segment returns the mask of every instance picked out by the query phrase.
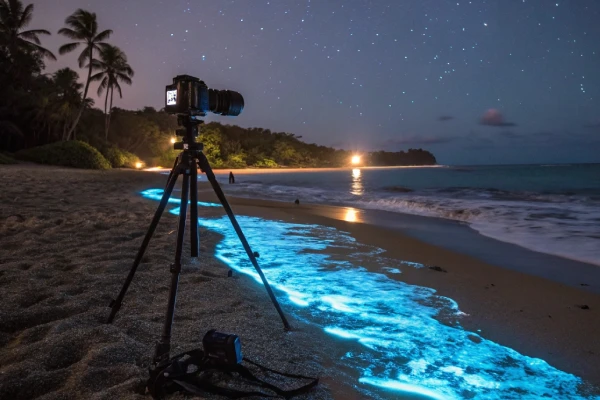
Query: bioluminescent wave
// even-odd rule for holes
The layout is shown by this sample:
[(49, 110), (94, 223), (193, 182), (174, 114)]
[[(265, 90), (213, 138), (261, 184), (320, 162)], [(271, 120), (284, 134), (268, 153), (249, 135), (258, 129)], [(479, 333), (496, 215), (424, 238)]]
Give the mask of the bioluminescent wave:
[[(164, 192), (164, 189), (149, 189), (141, 192), (142, 196), (152, 200), (160, 201)], [(198, 206), (209, 207), (221, 207), (221, 204), (208, 202), (198, 202)], [(180, 198), (175, 197), (174, 198), (172, 194), (168, 201), (169, 203), (180, 204), (181, 202)]]
[[(288, 223), (239, 215), (238, 221), (254, 251), (260, 252), (260, 265), (272, 286), (287, 294), (287, 311), (337, 337), (348, 349), (336, 362), (357, 371), (361, 383), (402, 395), (436, 399), (483, 398), (487, 399), (540, 398), (582, 399), (587, 397), (579, 391), (582, 380), (574, 375), (558, 370), (541, 359), (528, 357), (464, 329), (458, 323), (461, 314), (456, 303), (450, 299), (436, 295), (433, 289), (408, 284), (392, 279), (404, 268), (419, 267), (419, 265), (382, 258), (380, 250), (357, 243), (350, 235), (325, 226)], [(247, 258), (227, 217), (199, 220), (199, 225), (224, 235), (216, 247), (216, 257), (238, 272), (250, 275), (260, 284), (260, 279)], [(371, 272), (361, 265), (365, 259), (378, 260), (382, 273)], [(179, 208), (170, 211), (178, 215)]]

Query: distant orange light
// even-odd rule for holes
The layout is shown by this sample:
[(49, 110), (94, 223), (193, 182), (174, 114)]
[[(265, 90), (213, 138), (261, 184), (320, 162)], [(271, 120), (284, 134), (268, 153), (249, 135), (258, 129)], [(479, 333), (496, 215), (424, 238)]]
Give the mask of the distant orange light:
[(143, 163), (139, 162), (138, 161), (135, 165), (135, 166), (137, 169), (141, 169), (143, 167)]
[(360, 164), (361, 160), (361, 157), (357, 155), (353, 155), (351, 159), (351, 163), (355, 165)]
[(176, 143), (176, 138), (174, 137), (173, 136), (170, 140), (172, 144)]

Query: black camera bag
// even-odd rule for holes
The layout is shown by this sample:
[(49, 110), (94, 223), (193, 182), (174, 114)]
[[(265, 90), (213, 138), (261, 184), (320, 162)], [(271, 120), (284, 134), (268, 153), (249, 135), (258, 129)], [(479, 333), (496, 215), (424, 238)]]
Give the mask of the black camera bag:
[[(295, 389), (285, 390), (258, 378), (246, 367), (241, 364), (227, 365), (205, 356), (204, 350), (196, 349), (174, 356), (161, 368), (160, 366), (150, 371), (150, 377), (146, 387), (154, 399), (163, 399), (166, 394), (182, 391), (198, 395), (203, 395), (210, 393), (221, 395), (234, 399), (252, 396), (259, 396), (265, 398), (283, 398), (288, 399), (308, 391), (318, 384), (318, 379), (301, 375), (279, 372), (244, 358), (242, 361), (255, 366), (264, 372), (295, 379), (310, 380), (309, 383)], [(217, 372), (224, 372), (233, 377), (235, 373), (244, 380), (243, 384), (258, 386), (257, 390), (245, 391), (217, 386), (209, 381), (212, 374)]]

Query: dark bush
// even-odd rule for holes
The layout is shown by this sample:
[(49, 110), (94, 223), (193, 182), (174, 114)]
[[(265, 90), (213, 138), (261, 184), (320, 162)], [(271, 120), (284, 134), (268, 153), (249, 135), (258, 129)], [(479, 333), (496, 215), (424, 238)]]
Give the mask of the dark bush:
[(136, 168), (136, 164), (141, 162), (138, 156), (134, 154), (118, 148), (118, 147), (110, 146), (112, 147), (106, 147), (101, 150), (102, 155), (107, 159), (113, 168)]
[(13, 164), (17, 163), (16, 162), (13, 158), (5, 154), (1, 153), (0, 154), (0, 165)]
[(16, 158), (37, 163), (88, 169), (111, 169), (109, 161), (95, 148), (86, 143), (79, 141), (68, 141), (66, 142), (58, 142), (46, 145), (23, 150), (14, 154)]

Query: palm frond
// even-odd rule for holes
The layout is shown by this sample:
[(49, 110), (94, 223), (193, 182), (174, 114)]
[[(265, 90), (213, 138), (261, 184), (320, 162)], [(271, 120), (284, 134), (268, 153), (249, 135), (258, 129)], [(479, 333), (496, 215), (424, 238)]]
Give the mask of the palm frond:
[(28, 31), (21, 32), (16, 36), (32, 41), (37, 44), (40, 45), (41, 43), (38, 37), (41, 34), (50, 35), (50, 32), (49, 32), (45, 30), (32, 30)]
[(81, 34), (80, 32), (69, 28), (61, 28), (57, 33), (63, 35), (72, 40), (83, 40), (85, 39)]
[(36, 34), (32, 34), (27, 32), (22, 32), (16, 35), (20, 39), (30, 41), (36, 44), (41, 45), (41, 42)]
[(72, 27), (72, 29), (79, 33), (83, 39), (91, 37), (90, 36), (89, 27), (87, 26), (86, 25), (85, 21), (79, 20), (75, 20), (68, 24), (68, 25)]
[(56, 57), (52, 52), (48, 50), (43, 47), (31, 42), (26, 42), (28, 45), (30, 47), (35, 51), (39, 52), (43, 57), (46, 57), (54, 61), (57, 61)]
[(91, 36), (94, 37), (97, 35), (98, 27), (97, 21), (97, 17), (95, 13), (89, 13), (91, 14), (90, 16), (91, 18), (89, 22)]
[(118, 73), (116, 75), (115, 73), (116, 80), (114, 81), (119, 81), (124, 83), (128, 85), (132, 85), (132, 81), (130, 77), (124, 74)]
[(95, 36), (94, 23), (96, 19), (96, 15), (87, 11), (80, 9), (78, 9), (65, 20), (65, 24), (78, 34), (78, 39), (88, 41)]
[[(99, 85), (97, 92), (98, 96), (101, 96), (102, 92), (107, 88), (108, 84), (108, 77), (103, 74), (104, 78), (102, 81)], [(99, 75), (98, 73), (97, 75)]]
[(86, 47), (79, 56), (78, 59), (79, 67), (81, 68), (85, 66), (88, 61), (90, 57), (91, 51), (90, 47)]
[(122, 73), (126, 75), (131, 78), (132, 77), (136, 74), (135, 73), (133, 69), (127, 64), (124, 64), (120, 69), (120, 73)]
[(75, 43), (70, 43), (63, 45), (59, 48), (59, 54), (63, 55), (71, 52), (77, 48), (78, 48), (81, 43), (79, 42), (73, 42)]
[(90, 14), (89, 12), (82, 9), (77, 9), (75, 12), (66, 18), (65, 23), (70, 25), (72, 24), (76, 24), (83, 20), (85, 20), (88, 15)]
[(107, 48), (112, 46), (111, 44), (102, 42), (99, 42), (94, 44), (95, 48), (99, 51), (103, 51)]
[(20, 15), (20, 19), (18, 23), (18, 27), (22, 28), (28, 25), (31, 22), (33, 15), (34, 4), (30, 4), (29, 5), (25, 7), (25, 8)]
[(112, 86), (114, 87), (112, 88), (116, 88), (119, 94), (120, 98), (124, 97), (122, 95), (122, 91), (120, 85), (116, 82), (114, 82)]
[(112, 30), (106, 30), (98, 34), (94, 37), (94, 42), (102, 42), (108, 39), (109, 39), (113, 32)]
[(95, 74), (90, 77), (90, 81), (94, 82), (103, 79), (106, 75), (106, 73), (104, 72), (100, 72)]
[(20, 35), (24, 34), (28, 33), (26, 34), (44, 35), (51, 35), (51, 32), (47, 31), (49, 30), (41, 29), (34, 29), (36, 30), (32, 30), (26, 31), (19, 33)]
[[(96, 71), (101, 70), (105, 70), (107, 67), (105, 63), (99, 60), (95, 59), (93, 59), (91, 65), (92, 63), (92, 70)], [(89, 68), (89, 64), (85, 66)]]

